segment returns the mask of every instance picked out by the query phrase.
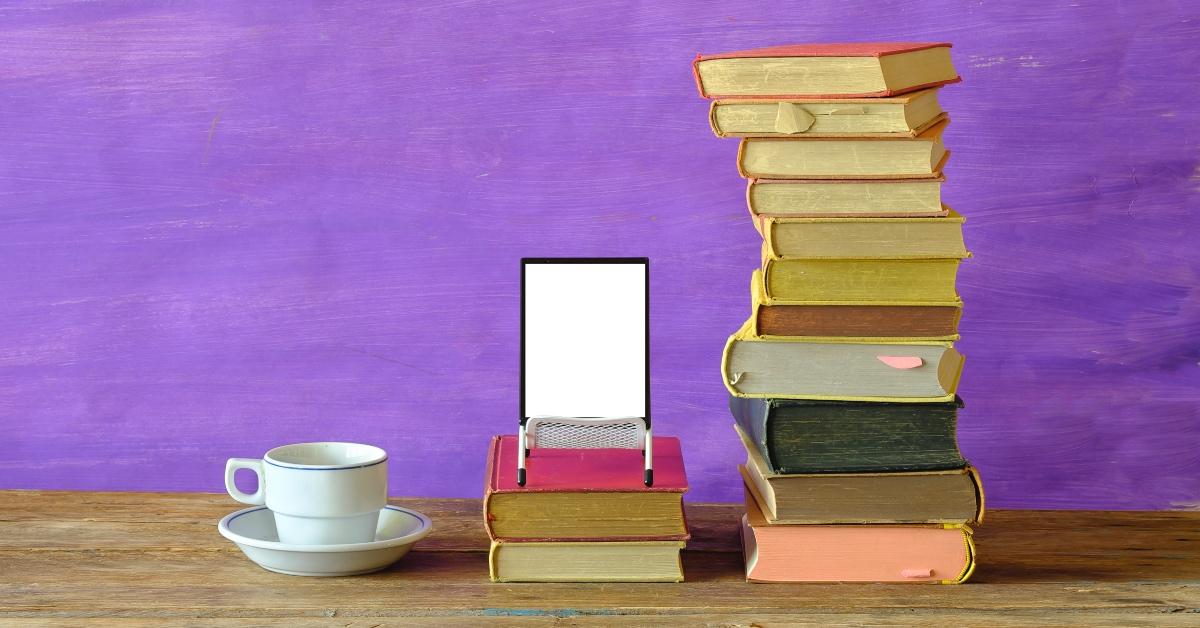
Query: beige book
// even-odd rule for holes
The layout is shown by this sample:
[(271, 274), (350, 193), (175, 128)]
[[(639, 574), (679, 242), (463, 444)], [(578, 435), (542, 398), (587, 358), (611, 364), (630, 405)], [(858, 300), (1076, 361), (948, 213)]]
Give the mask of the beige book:
[(938, 177), (922, 179), (751, 179), (747, 186), (747, 204), (753, 216), (834, 217), (872, 216), (877, 217), (931, 217), (948, 215), (948, 209), (942, 204), (940, 192), (944, 178)]
[(977, 472), (973, 467), (948, 470), (875, 473), (783, 474), (773, 473), (760, 453), (742, 430), (735, 425), (748, 456), (746, 464), (738, 468), (769, 523), (778, 524), (911, 523), (975, 524), (983, 520), (984, 498)]
[(888, 258), (894, 259), (915, 258), (962, 258), (970, 256), (964, 245), (962, 229), (964, 218), (952, 210), (947, 217), (912, 218), (844, 217), (797, 218), (763, 217), (755, 222), (765, 242), (764, 255), (771, 259), (788, 258), (844, 258), (865, 259)]
[(515, 542), (493, 541), (489, 553), (489, 572), (493, 582), (682, 582), (684, 577), (679, 553), (685, 544), (681, 541), (585, 542)]
[(734, 396), (866, 401), (928, 402), (953, 400), (961, 375), (964, 359), (947, 341), (891, 341), (850, 338), (760, 337), (752, 335), (752, 321), (748, 320), (727, 342), (722, 357), (722, 375), (727, 388)]
[(938, 176), (949, 154), (940, 140), (949, 120), (942, 120), (914, 138), (823, 138), (819, 137), (787, 138), (744, 138), (739, 147), (738, 165), (740, 174), (747, 178), (790, 179), (863, 179), (930, 178)]
[(714, 100), (710, 108), (710, 125), (718, 137), (855, 137), (880, 135), (912, 137), (945, 117), (937, 98), (938, 89), (934, 88), (889, 98), (835, 99), (799, 99), (783, 101), (744, 100)]
[(701, 96), (708, 98), (749, 97), (788, 98), (804, 96), (847, 97), (889, 96), (931, 86), (959, 81), (947, 43), (875, 42), (871, 43), (808, 44), (787, 45), (696, 57), (693, 69)]

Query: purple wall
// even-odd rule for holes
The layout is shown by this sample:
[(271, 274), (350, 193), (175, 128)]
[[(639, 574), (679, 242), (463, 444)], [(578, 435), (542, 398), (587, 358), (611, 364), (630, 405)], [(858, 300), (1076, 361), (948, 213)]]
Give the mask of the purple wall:
[(965, 300), (962, 447), (982, 470), (991, 506), (1056, 508), (1200, 508), (1200, 302), (1197, 298), (1200, 164), (1200, 15), (1176, 2), (846, 2), (701, 4), (675, 1), (407, 5), (383, 0), (314, 7), (276, 2), (177, 2), (119, 8), (92, 3), (39, 2), (0, 11), (0, 487), (219, 491), (225, 457), (259, 455), (272, 445), (312, 439), (350, 439), (380, 444), (392, 453), (393, 495), (478, 496), (487, 437), (516, 428), (518, 257), (536, 255), (649, 255), (653, 270), (653, 373), (657, 428), (683, 437), (695, 500), (738, 500), (740, 447), (731, 429), (717, 367), (724, 339), (748, 313), (748, 279), (759, 249), (735, 169), (736, 141), (713, 138), (689, 72), (693, 54), (799, 41), (950, 40), (964, 82), (943, 91), (950, 114), (947, 200), (968, 217), (968, 243), (976, 254), (960, 275)]

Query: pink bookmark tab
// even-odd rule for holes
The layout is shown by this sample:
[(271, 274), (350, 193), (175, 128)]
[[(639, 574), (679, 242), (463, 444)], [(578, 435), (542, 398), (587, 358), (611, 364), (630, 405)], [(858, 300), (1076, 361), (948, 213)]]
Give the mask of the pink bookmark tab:
[(913, 569), (905, 569), (901, 571), (901, 576), (904, 578), (928, 578), (932, 576), (932, 569)]
[(877, 356), (877, 359), (890, 367), (903, 370), (916, 368), (923, 365), (923, 359), (917, 356)]

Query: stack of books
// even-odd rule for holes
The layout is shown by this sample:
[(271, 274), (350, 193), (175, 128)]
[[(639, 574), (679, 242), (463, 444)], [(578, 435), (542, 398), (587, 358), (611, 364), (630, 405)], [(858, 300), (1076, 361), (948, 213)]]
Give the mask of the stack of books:
[(749, 458), (741, 469), (746, 497), (743, 537), (747, 578), (753, 581), (878, 581), (956, 583), (969, 577), (975, 562), (971, 527), (982, 519), (983, 501), (978, 475), (957, 449), (956, 417), (962, 402), (955, 394), (964, 360), (954, 347), (961, 305), (955, 286), (958, 264), (969, 255), (962, 240), (963, 217), (941, 203), (942, 169), (949, 156), (940, 139), (950, 119), (937, 103), (939, 86), (959, 80), (946, 43), (788, 45), (698, 58), (693, 66), (702, 97), (713, 99), (709, 120), (717, 136), (741, 138), (737, 169), (749, 181), (747, 198), (754, 225), (763, 239), (761, 263), (750, 278), (751, 317), (727, 342), (721, 366), (738, 432)]
[(514, 435), (494, 437), (489, 451), (484, 502), (485, 525), (491, 541), (489, 564), (491, 580), (499, 582), (678, 582), (683, 580), (680, 552), (689, 536), (681, 500), (688, 487), (679, 440), (673, 437), (653, 437), (655, 479), (653, 487), (643, 485), (643, 456), (638, 449), (534, 449), (527, 460), (529, 475), (524, 488), (516, 484), (518, 441)]

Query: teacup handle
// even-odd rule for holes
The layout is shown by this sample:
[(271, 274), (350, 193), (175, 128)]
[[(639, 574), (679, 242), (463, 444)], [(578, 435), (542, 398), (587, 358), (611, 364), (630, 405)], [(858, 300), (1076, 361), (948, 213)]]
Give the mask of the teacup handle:
[[(225, 485), (228, 493), (236, 500), (243, 503), (254, 505), (265, 505), (265, 477), (263, 472), (262, 459), (232, 458), (227, 461), (225, 472)], [(240, 469), (247, 469), (253, 471), (257, 477), (257, 489), (255, 493), (248, 494), (238, 489), (234, 482), (235, 472)]]

